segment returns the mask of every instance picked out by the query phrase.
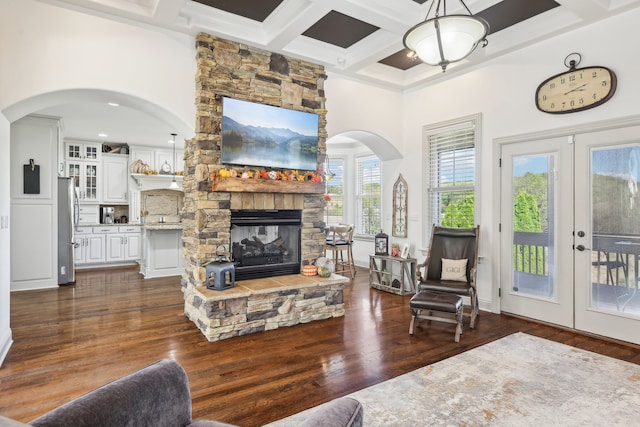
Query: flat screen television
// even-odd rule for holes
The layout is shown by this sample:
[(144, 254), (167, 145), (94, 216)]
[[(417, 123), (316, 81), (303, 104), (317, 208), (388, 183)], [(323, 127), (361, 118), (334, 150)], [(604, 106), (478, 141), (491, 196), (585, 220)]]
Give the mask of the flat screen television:
[(299, 170), (317, 170), (318, 126), (319, 118), (316, 114), (223, 97), (222, 106), (222, 124), (221, 161), (225, 164)]

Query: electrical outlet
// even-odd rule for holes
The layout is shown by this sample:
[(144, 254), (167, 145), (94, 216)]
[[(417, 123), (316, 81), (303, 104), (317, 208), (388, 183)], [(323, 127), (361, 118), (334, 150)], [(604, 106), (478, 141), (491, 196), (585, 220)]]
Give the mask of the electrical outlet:
[(61, 274), (64, 275), (66, 274), (66, 266), (61, 266)]

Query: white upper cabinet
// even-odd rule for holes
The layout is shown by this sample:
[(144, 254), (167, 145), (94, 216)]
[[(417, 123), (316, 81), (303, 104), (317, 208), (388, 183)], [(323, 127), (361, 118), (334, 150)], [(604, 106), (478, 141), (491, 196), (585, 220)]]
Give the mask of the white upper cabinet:
[(100, 164), (92, 161), (66, 161), (66, 177), (74, 177), (75, 186), (80, 203), (98, 203), (100, 200), (100, 192), (99, 181), (102, 177), (100, 175)]
[(152, 169), (154, 169), (155, 163), (155, 153), (154, 149), (149, 148), (145, 148), (130, 146), (129, 163), (130, 165), (134, 163), (139, 160), (148, 165)]
[(116, 203), (125, 204), (128, 200), (128, 185), (129, 167), (128, 163), (129, 157), (125, 155), (113, 154), (104, 154), (102, 160), (103, 170), (103, 185), (102, 194), (104, 203)]
[[(148, 165), (153, 171), (157, 171), (160, 173), (174, 174), (176, 172), (183, 171), (184, 167), (184, 162), (183, 158), (184, 154), (184, 150), (176, 150), (174, 159), (173, 147), (170, 149), (164, 149), (141, 147), (132, 146), (130, 149), (129, 164), (132, 164), (139, 160)], [(163, 171), (162, 166), (166, 164), (170, 166), (170, 172)]]
[(65, 143), (65, 159), (69, 161), (92, 161), (96, 162), (100, 161), (101, 157), (102, 145), (99, 143), (93, 143), (68, 140)]

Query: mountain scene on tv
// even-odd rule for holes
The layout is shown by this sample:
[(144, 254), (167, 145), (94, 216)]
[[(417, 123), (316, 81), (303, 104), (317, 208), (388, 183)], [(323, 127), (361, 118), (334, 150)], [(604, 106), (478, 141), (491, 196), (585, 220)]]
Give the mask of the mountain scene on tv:
[(317, 169), (318, 116), (314, 114), (231, 99), (224, 97), (222, 124), (222, 147), (221, 157), (222, 163), (228, 164), (274, 168), (306, 170), (313, 170)]

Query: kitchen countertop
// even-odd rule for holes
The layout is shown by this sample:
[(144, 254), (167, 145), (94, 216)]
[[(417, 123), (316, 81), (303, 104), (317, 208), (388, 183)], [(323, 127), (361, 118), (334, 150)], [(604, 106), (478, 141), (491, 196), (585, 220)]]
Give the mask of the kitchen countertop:
[(147, 230), (182, 230), (183, 228), (183, 224), (181, 223), (148, 223), (150, 224), (145, 224), (144, 223), (143, 228)]
[(78, 224), (78, 227), (111, 227), (116, 226), (114, 227), (123, 226), (142, 226), (142, 224), (136, 223), (112, 223), (104, 224), (97, 223), (93, 224)]

